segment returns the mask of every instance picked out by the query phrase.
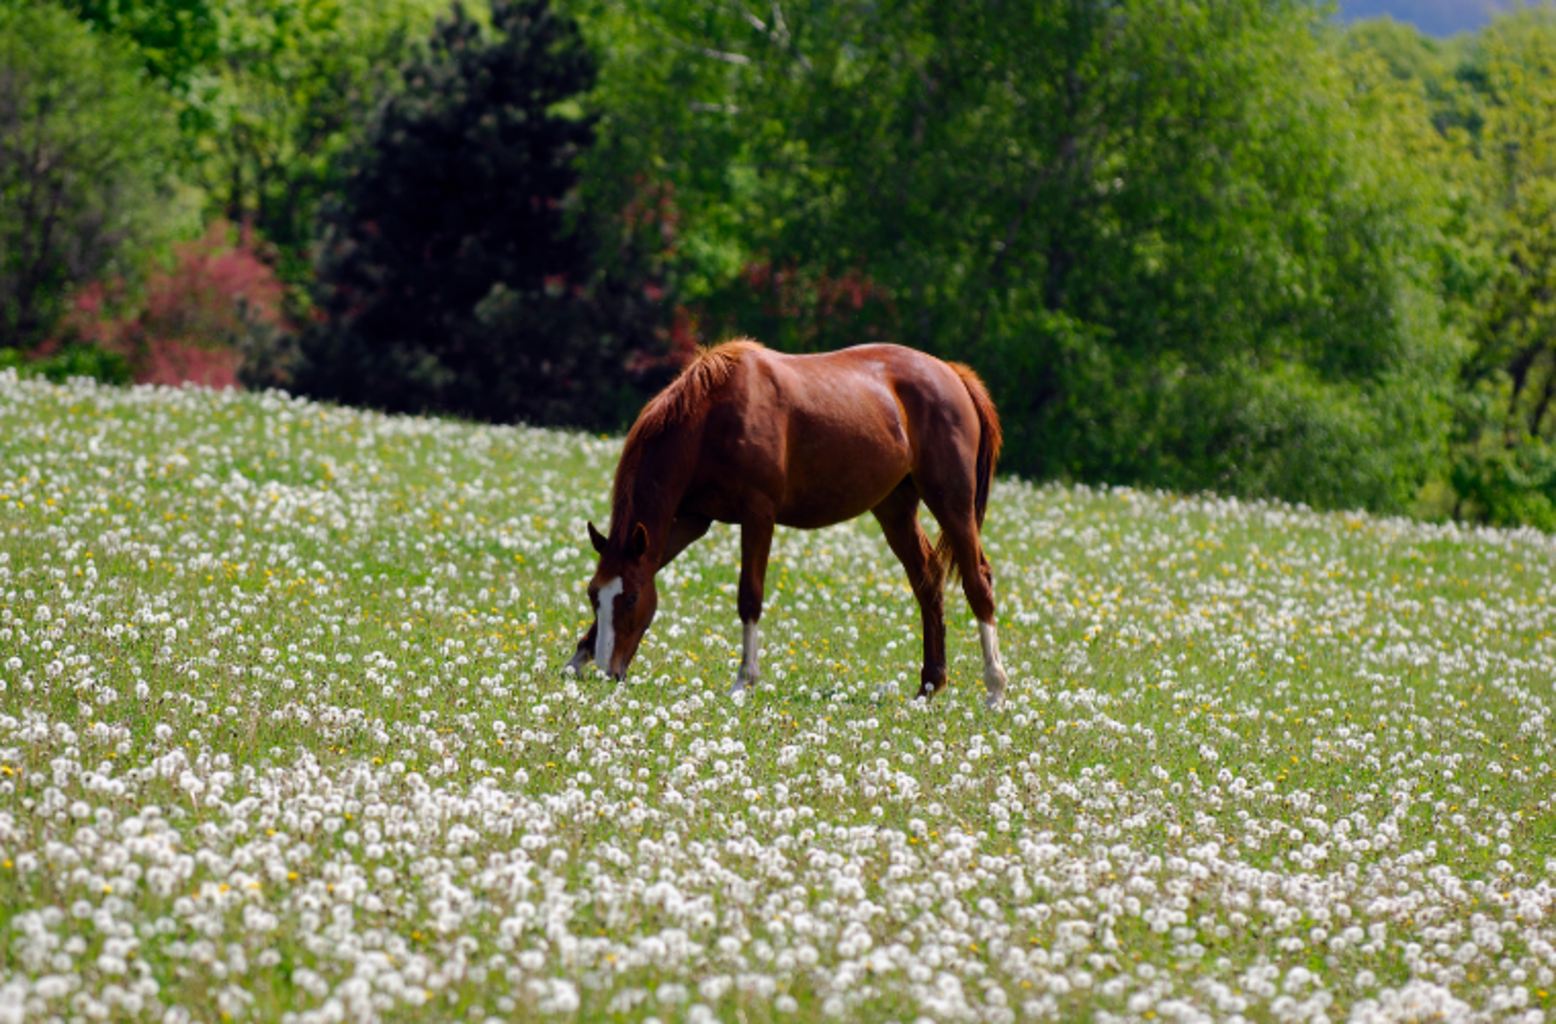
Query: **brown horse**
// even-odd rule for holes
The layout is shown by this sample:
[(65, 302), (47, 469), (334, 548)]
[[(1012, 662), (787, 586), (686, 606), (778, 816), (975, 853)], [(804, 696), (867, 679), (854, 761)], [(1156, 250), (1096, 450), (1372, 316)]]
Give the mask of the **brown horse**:
[[(587, 590), (596, 617), (567, 667), (575, 672), (592, 660), (613, 678), (623, 677), (656, 610), (655, 574), (717, 521), (740, 524), (742, 552), (737, 608), (743, 625), (743, 657), (734, 686), (737, 693), (758, 679), (758, 630), (769, 551), (775, 524), (814, 530), (872, 511), (906, 572), (923, 614), (924, 659), (918, 696), (926, 699), (947, 686), (943, 590), (948, 570), (958, 574), (979, 625), (987, 703), (997, 707), (1008, 683), (997, 646), (992, 572), (978, 538), (1002, 436), (996, 410), (982, 382), (970, 368), (895, 345), (866, 345), (826, 354), (787, 356), (742, 339), (705, 351), (642, 412), (629, 434), (616, 472), (609, 537), (587, 527), (600, 561)], [(941, 526), (941, 540), (932, 548), (917, 519), (921, 499)]]

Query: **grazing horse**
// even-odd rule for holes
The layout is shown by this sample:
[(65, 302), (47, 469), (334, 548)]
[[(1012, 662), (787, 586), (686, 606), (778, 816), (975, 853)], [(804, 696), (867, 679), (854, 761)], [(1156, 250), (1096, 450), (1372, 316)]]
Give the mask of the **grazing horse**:
[[(587, 592), (596, 616), (567, 667), (575, 673), (591, 660), (614, 679), (623, 677), (656, 610), (655, 574), (717, 521), (740, 524), (742, 555), (737, 605), (743, 628), (743, 655), (733, 690), (738, 692), (758, 681), (758, 625), (774, 525), (814, 530), (872, 511), (904, 569), (922, 611), (924, 656), (918, 697), (928, 699), (947, 685), (943, 591), (947, 573), (958, 574), (979, 626), (987, 704), (1000, 705), (1008, 680), (998, 652), (991, 568), (979, 538), (1002, 434), (996, 411), (984, 385), (972, 370), (904, 347), (876, 343), (825, 354), (783, 355), (746, 339), (705, 350), (678, 378), (645, 407), (628, 435), (615, 477), (609, 536), (587, 526), (600, 560)], [(931, 545), (917, 519), (922, 500), (942, 529), (938, 544)]]

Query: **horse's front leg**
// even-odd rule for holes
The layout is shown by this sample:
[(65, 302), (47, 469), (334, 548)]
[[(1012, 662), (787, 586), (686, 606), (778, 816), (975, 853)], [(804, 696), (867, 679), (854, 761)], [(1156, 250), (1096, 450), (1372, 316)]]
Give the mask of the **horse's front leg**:
[(742, 660), (732, 692), (737, 693), (755, 685), (759, 678), (759, 621), (762, 609), (766, 571), (774, 528), (774, 516), (762, 515), (742, 521), (742, 561), (737, 605), (742, 624)]

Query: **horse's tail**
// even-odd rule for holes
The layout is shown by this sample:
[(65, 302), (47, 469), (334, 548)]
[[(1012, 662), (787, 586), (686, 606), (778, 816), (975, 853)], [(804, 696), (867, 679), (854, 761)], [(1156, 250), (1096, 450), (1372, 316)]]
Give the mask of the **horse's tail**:
[[(975, 523), (981, 530), (985, 517), (994, 469), (1002, 444), (1002, 431), (997, 411), (985, 385), (973, 369), (965, 364), (953, 362), (948, 364), (960, 378), (975, 407), (980, 430), (975, 465)], [(954, 580), (958, 573), (947, 531), (942, 527), (934, 552), (935, 559), (944, 567), (947, 580)]]
[(984, 383), (970, 367), (959, 363), (951, 363), (952, 367), (961, 379), (975, 406), (979, 422), (980, 436), (976, 458), (975, 518), (981, 530), (985, 518), (994, 469), (1002, 444), (1002, 430), (996, 408)]

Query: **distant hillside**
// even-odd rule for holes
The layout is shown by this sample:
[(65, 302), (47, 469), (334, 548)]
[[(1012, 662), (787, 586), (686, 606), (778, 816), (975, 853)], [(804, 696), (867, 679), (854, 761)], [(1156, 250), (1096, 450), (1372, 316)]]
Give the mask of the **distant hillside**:
[(1342, 19), (1348, 21), (1385, 16), (1411, 24), (1427, 34), (1441, 37), (1478, 29), (1485, 25), (1497, 11), (1511, 7), (1510, 3), (1493, 0), (1341, 0), (1338, 10)]

